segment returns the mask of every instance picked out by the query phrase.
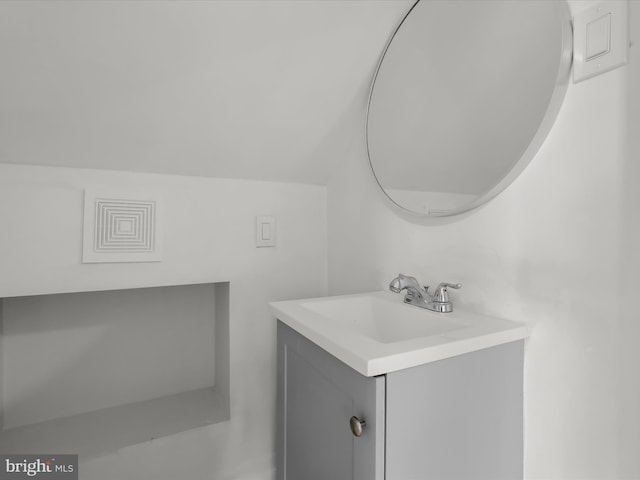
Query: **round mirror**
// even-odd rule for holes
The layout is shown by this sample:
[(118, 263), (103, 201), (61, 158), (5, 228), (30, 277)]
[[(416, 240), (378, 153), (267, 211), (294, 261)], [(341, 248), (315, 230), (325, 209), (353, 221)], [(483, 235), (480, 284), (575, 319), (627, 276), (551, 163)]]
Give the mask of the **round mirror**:
[(568, 7), (566, 1), (512, 0), (418, 0), (395, 31), (384, 52), (372, 84), (367, 115), (367, 145), (370, 163), (379, 184), (387, 196), (397, 205), (410, 212), (436, 216), (454, 215), (478, 206), (496, 195), (512, 182), (532, 158), (548, 133), (559, 110), (567, 88), (571, 59), (571, 28)]

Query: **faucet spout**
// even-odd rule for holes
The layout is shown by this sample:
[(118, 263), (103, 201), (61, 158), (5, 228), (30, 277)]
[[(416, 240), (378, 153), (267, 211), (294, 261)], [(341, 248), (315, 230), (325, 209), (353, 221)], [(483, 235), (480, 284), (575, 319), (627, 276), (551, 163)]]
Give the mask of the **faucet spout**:
[(390, 282), (389, 287), (390, 290), (395, 293), (400, 293), (402, 289), (401, 283), (399, 277), (396, 277)]
[(419, 282), (415, 278), (410, 276), (406, 276), (401, 273), (396, 277), (392, 280), (389, 285), (389, 289), (395, 293), (399, 293), (403, 290), (407, 290), (407, 295), (413, 295), (419, 298), (423, 298), (423, 295), (427, 294), (427, 290), (420, 286)]

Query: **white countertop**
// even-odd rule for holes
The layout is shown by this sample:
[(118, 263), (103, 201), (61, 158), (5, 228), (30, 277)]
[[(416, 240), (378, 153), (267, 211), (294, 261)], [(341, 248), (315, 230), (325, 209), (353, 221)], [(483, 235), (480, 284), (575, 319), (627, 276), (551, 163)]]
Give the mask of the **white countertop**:
[(450, 313), (437, 313), (403, 303), (403, 295), (380, 291), (370, 293), (275, 302), (269, 303), (274, 316), (281, 321), (363, 375), (375, 376), (527, 338), (529, 333), (526, 325), (502, 319), (482, 315), (456, 308)]

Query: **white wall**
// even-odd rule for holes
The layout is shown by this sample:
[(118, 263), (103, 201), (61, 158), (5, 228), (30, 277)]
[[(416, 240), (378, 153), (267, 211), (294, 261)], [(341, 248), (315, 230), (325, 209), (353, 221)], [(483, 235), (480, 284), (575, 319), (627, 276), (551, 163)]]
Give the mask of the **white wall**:
[[(230, 281), (231, 421), (147, 442), (81, 464), (81, 477), (90, 480), (137, 479), (213, 478), (220, 479), (246, 478), (252, 472), (269, 477), (273, 464), (275, 401), (275, 323), (267, 307), (268, 301), (326, 294), (326, 193), (324, 187), (307, 185), (172, 176), (46, 167), (0, 165), (0, 217), (2, 221), (0, 244), (0, 297), (79, 291), (131, 288), (145, 286)], [(164, 260), (158, 263), (118, 264), (81, 264), (83, 188), (87, 185), (151, 190), (162, 195), (164, 210)], [(258, 213), (275, 215), (278, 223), (278, 242), (276, 248), (255, 248), (255, 217)]]
[[(531, 479), (585, 479), (640, 478), (637, 453), (640, 449), (639, 339), (636, 306), (640, 260), (637, 251), (640, 228), (638, 217), (638, 143), (640, 75), (636, 45), (629, 66), (569, 87), (563, 108), (552, 131), (533, 162), (505, 192), (478, 211), (449, 219), (421, 220), (400, 215), (378, 190), (367, 163), (362, 134), (355, 135), (350, 153), (328, 184), (329, 290), (332, 295), (385, 288), (398, 272), (414, 275), (428, 285), (442, 281), (463, 282), (463, 289), (453, 293), (454, 302), (489, 314), (524, 322), (532, 328), (526, 351), (525, 384), (525, 477)], [(632, 35), (637, 39), (640, 13), (637, 2), (632, 2)], [(357, 107), (362, 114), (353, 120), (362, 124), (367, 91), (363, 86)], [(588, 3), (571, 3), (574, 14)]]
[(621, 414), (621, 428), (622, 438), (620, 448), (622, 474), (627, 478), (640, 478), (640, 407), (640, 374), (638, 370), (640, 363), (640, 324), (637, 305), (640, 285), (640, 217), (637, 210), (640, 203), (640, 189), (637, 184), (640, 179), (640, 92), (640, 12), (640, 2), (630, 1), (631, 37), (633, 44), (630, 62), (627, 67), (627, 99), (625, 132), (628, 142), (628, 153), (621, 168), (623, 177), (621, 196), (622, 204), (620, 213), (622, 217), (620, 250), (621, 262), (617, 286), (620, 290), (620, 320), (622, 341), (620, 345), (620, 369), (622, 373), (621, 389), (617, 392), (622, 401)]
[(0, 162), (62, 166), (325, 184), (334, 159), (340, 132), (333, 129), (360, 85), (356, 79), (368, 76), (395, 22), (395, 14), (407, 1), (313, 0), (200, 1), (196, 0), (138, 2), (49, 0), (3, 0), (0, 4), (0, 62), (3, 66), (0, 84)]

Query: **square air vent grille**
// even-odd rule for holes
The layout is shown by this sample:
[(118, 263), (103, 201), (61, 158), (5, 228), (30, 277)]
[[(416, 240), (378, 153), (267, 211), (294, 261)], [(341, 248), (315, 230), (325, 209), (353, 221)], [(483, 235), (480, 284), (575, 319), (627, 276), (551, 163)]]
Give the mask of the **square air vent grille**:
[(148, 262), (161, 260), (159, 228), (160, 216), (160, 203), (158, 199), (148, 195), (132, 194), (106, 195), (102, 192), (97, 192), (85, 190), (83, 253), (83, 263), (124, 262)]

